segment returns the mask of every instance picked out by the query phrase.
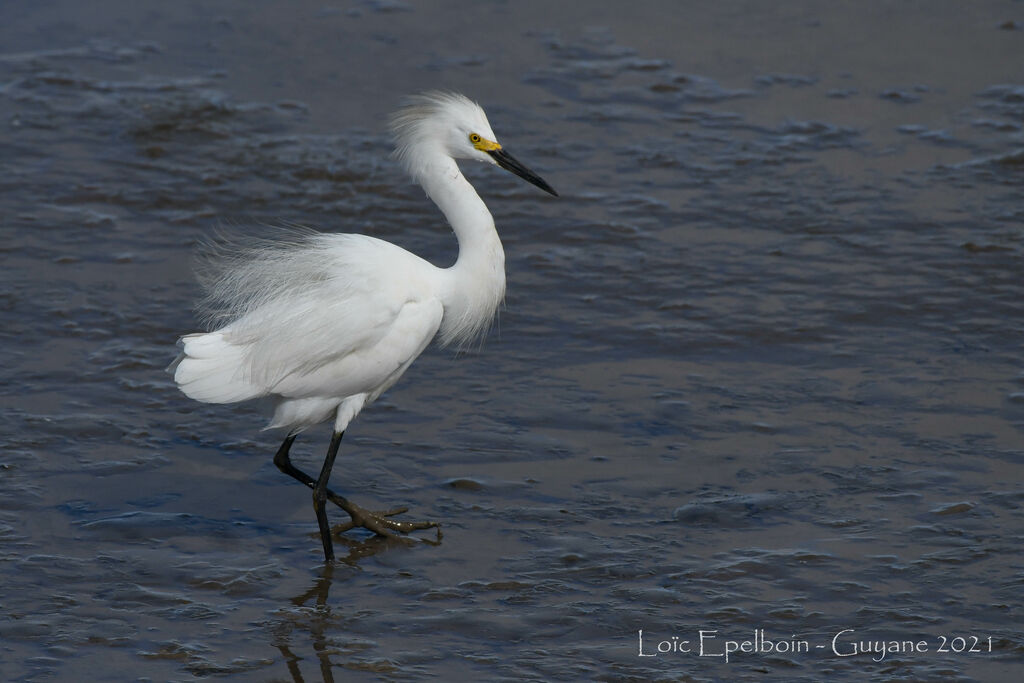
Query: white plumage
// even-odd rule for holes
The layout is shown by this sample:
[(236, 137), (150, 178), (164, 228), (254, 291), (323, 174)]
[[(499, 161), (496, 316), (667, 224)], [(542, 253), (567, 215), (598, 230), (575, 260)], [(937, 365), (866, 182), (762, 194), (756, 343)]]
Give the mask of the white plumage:
[[(555, 195), (546, 183), (507, 154), (497, 142), (482, 108), (459, 94), (431, 92), (414, 97), (392, 118), (397, 158), (443, 212), (457, 237), (460, 252), (453, 266), (442, 269), (386, 241), (359, 234), (326, 234), (292, 228), (280, 239), (227, 243), (210, 253), (199, 275), (207, 293), (201, 308), (216, 330), (182, 337), (182, 353), (171, 367), (176, 383), (187, 396), (202, 402), (231, 403), (270, 395), (278, 400), (269, 428), (286, 428), (289, 433), (275, 461), (283, 471), (314, 488), (314, 502), (328, 560), (333, 556), (322, 508), (324, 498), (336, 502), (353, 517), (352, 523), (386, 535), (427, 525), (389, 520), (387, 513), (368, 513), (325, 487), (341, 436), (357, 414), (394, 384), (436, 335), (442, 345), (466, 345), (486, 332), (505, 293), (504, 253), (489, 210), (459, 170), (455, 159), (462, 158), (497, 164)], [(333, 418), (335, 436), (320, 478), (316, 481), (293, 467), (287, 457), (290, 444), (302, 429)]]
[[(278, 405), (270, 427), (283, 427), (295, 432), (323, 421), (346, 400), (361, 407), (388, 388), (437, 333), (445, 309), (438, 293), (439, 269), (393, 244), (363, 235), (333, 235), (308, 232), (292, 235), (291, 241), (260, 245), (234, 252), (222, 262), (219, 274), (209, 282), (209, 305), (220, 304), (232, 320), (215, 332), (183, 336), (183, 355), (175, 370), (175, 381), (187, 396), (204, 402), (229, 403), (270, 395), (278, 397)], [(340, 413), (334, 429), (342, 432), (360, 408)]]

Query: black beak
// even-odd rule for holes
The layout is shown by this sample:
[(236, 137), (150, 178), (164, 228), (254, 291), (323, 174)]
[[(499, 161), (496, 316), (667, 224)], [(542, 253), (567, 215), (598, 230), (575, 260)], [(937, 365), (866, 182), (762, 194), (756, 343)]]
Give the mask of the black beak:
[(543, 190), (554, 196), (558, 196), (558, 193), (540, 177), (528, 169), (503, 149), (496, 149), (488, 152), (500, 167), (511, 172)]

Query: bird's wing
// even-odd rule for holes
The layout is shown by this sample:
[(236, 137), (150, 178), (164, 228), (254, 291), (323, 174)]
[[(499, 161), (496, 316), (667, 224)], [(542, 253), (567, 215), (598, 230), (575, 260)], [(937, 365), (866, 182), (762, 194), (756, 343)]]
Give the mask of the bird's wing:
[(398, 371), (398, 376), (435, 336), (444, 310), (436, 293), (436, 267), (390, 243), (360, 235), (322, 235), (316, 247), (294, 255), (291, 276), (280, 274), (269, 290), (259, 293), (259, 304), (222, 330), (226, 341), (245, 350), (239, 370), (249, 383), (263, 387), (267, 392), (290, 396), (371, 393)]
[(439, 300), (432, 298), (405, 303), (388, 325), (386, 331), (357, 350), (320, 359), (316, 363), (297, 370), (281, 379), (273, 388), (273, 393), (286, 397), (331, 396), (339, 397), (365, 394), (367, 402), (372, 401), (396, 382), (409, 366), (422, 352), (437, 332), (443, 313), (443, 306)]

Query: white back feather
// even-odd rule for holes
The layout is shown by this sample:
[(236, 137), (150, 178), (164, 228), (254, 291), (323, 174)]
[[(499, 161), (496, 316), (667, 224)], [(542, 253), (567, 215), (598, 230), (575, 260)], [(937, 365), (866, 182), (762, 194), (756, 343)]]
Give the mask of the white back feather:
[(234, 321), (283, 296), (290, 298), (326, 279), (329, 264), (316, 257), (319, 232), (302, 226), (290, 225), (282, 228), (272, 237), (222, 231), (201, 244), (195, 262), (195, 274), (204, 291), (204, 297), (197, 303), (197, 310), (205, 325), (211, 329)]
[(370, 348), (386, 333), (402, 306), (420, 295), (410, 296), (410, 290), (429, 297), (432, 287), (422, 279), (435, 268), (416, 256), (382, 240), (359, 234), (326, 234), (292, 226), (276, 239), (222, 237), (215, 245), (208, 245), (198, 270), (206, 293), (200, 309), (207, 322), (220, 327), (226, 342), (245, 349), (244, 360), (239, 370), (245, 380), (269, 389), (287, 375), (309, 373), (348, 354)]

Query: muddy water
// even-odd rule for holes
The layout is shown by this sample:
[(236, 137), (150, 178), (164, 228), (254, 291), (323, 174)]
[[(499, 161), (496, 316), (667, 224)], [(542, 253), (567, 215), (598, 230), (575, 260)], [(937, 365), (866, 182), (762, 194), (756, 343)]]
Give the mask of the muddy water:
[[(383, 0), (351, 3), (6, 3), (0, 10), (0, 200), (3, 325), (0, 452), (0, 668), (2, 680), (300, 680), (1018, 680), (1024, 646), (1020, 544), (1024, 535), (1024, 286), (1021, 278), (1024, 160), (1024, 8), (1018, 3), (727, 3), (684, 8), (678, 3), (409, 3)], [(265, 406), (203, 406), (184, 399), (163, 372), (179, 334), (196, 329), (189, 259), (196, 241), (218, 228), (289, 221), (385, 237), (446, 266), (456, 247), (435, 210), (390, 161), (383, 120), (404, 94), (429, 87), (457, 88), (482, 102), (504, 143), (561, 191), (557, 201), (493, 169), (466, 169), (494, 212), (508, 252), (509, 296), (498, 327), (482, 350), (457, 358), (433, 349), (347, 435), (333, 483), (367, 506), (409, 505), (416, 516), (444, 520), (443, 543), (402, 547), (350, 533), (336, 567), (324, 569), (308, 494), (270, 463), (279, 435), (263, 432)], [(296, 460), (315, 470), (329, 435), (316, 429), (296, 442)]]

